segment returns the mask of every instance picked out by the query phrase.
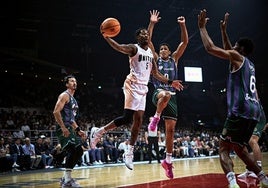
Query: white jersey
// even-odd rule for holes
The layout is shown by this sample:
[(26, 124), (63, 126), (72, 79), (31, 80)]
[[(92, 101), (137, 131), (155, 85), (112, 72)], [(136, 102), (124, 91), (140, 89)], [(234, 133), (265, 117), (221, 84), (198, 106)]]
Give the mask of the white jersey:
[(130, 72), (126, 79), (128, 79), (133, 82), (138, 84), (147, 85), (149, 81), (152, 68), (153, 56), (153, 54), (150, 48), (149, 47), (146, 51), (137, 44), (134, 45), (137, 47), (137, 53), (133, 57), (129, 57), (130, 68)]

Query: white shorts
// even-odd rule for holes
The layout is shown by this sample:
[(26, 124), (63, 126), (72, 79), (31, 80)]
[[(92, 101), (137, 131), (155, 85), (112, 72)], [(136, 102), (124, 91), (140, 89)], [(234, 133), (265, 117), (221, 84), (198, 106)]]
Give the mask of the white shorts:
[(147, 85), (139, 84), (133, 82), (128, 79), (126, 79), (124, 83), (124, 90), (125, 100), (124, 109), (128, 109), (136, 111), (140, 110), (145, 111), (146, 103), (146, 98), (148, 91), (148, 87)]

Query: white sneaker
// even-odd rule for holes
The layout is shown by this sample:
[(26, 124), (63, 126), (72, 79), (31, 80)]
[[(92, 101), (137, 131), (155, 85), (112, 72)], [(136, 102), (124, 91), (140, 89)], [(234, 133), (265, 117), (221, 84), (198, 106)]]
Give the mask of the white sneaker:
[(252, 171), (246, 170), (245, 172), (237, 176), (237, 177), (241, 179), (245, 179), (251, 177), (252, 178), (256, 178), (257, 179), (258, 178), (256, 174)]
[(254, 172), (250, 171), (249, 175), (247, 176), (253, 178), (258, 179), (258, 177)]
[(99, 165), (99, 162), (98, 161), (94, 161), (93, 164), (94, 165)]
[(260, 188), (268, 188), (268, 179), (266, 176), (260, 183)]
[(87, 166), (87, 164), (85, 163), (80, 164), (83, 166)]
[(97, 162), (102, 165), (104, 163), (100, 160)]
[(238, 175), (237, 178), (244, 179), (248, 177), (249, 173), (249, 171), (247, 169), (245, 172)]
[(12, 167), (16, 168), (19, 167), (21, 167), (15, 162)]
[(96, 144), (100, 141), (100, 139), (102, 136), (102, 134), (98, 133), (99, 128), (95, 127), (92, 127), (90, 135), (90, 145), (91, 149), (95, 149), (96, 148)]
[(133, 170), (134, 167), (133, 162), (133, 152), (127, 152), (123, 154), (123, 160), (125, 163), (125, 165), (128, 169)]
[(74, 179), (72, 178), (70, 181), (66, 182), (62, 182), (62, 183), (61, 187), (64, 188), (75, 187), (79, 187), (80, 188), (81, 187), (79, 183)]

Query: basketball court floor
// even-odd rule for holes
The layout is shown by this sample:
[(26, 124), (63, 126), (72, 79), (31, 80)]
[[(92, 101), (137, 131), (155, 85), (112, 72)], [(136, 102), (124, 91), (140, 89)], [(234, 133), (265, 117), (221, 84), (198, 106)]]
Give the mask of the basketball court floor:
[[(173, 161), (174, 171), (174, 179), (170, 180), (166, 177), (164, 171), (161, 166), (157, 161), (153, 161), (152, 164), (148, 164), (148, 161), (134, 163), (134, 170), (130, 170), (125, 167), (124, 163), (112, 164), (84, 167), (75, 167), (72, 176), (80, 183), (82, 187), (97, 188), (112, 188), (116, 187), (121, 188), (171, 188), (175, 187), (186, 188), (192, 188), (196, 187), (205, 188), (228, 188), (228, 183), (220, 165), (218, 156), (211, 157), (205, 157), (177, 159)], [(43, 169), (38, 170), (0, 174), (0, 188), (49, 188), (60, 187), (59, 180), (62, 177), (63, 169)], [(243, 179), (237, 181), (241, 188), (258, 188), (258, 180), (251, 178)], [(232, 156), (235, 167), (235, 172), (237, 175), (245, 171), (245, 167), (241, 160), (236, 155)], [(268, 153), (263, 153), (263, 170), (268, 174)]]

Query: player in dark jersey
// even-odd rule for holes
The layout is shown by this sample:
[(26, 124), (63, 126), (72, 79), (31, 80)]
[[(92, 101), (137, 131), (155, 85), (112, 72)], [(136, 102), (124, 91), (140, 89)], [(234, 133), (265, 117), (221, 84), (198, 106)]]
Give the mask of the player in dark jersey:
[(206, 10), (201, 10), (198, 16), (198, 24), (202, 41), (205, 48), (208, 53), (219, 58), (229, 60), (229, 73), (227, 81), (227, 105), (228, 111), (227, 116), (222, 133), (220, 141), (219, 156), (220, 154), (220, 162), (223, 170), (228, 180), (230, 188), (238, 188), (239, 186), (237, 183), (233, 167), (234, 165), (229, 153), (234, 150), (241, 160), (257, 175), (262, 187), (268, 187), (268, 178), (258, 165), (254, 162), (249, 153), (246, 146), (247, 145), (255, 127), (259, 120), (260, 116), (260, 106), (257, 95), (256, 85), (255, 70), (254, 65), (247, 57), (253, 50), (254, 45), (250, 39), (246, 38), (241, 38), (236, 42), (233, 48), (231, 44), (228, 35), (227, 35), (225, 22), (227, 18), (225, 14), (225, 20), (221, 22), (221, 30), (224, 49), (214, 45), (214, 44), (207, 31), (206, 26), (209, 19), (206, 14)]
[(85, 136), (85, 133), (81, 130), (77, 124), (75, 119), (78, 112), (78, 105), (76, 99), (74, 98), (74, 94), (77, 88), (77, 82), (75, 77), (71, 75), (64, 77), (64, 82), (66, 86), (67, 90), (60, 94), (57, 101), (53, 112), (55, 119), (58, 124), (56, 129), (56, 133), (60, 143), (63, 151), (66, 152), (65, 171), (60, 183), (62, 187), (80, 187), (76, 180), (71, 177), (72, 170), (79, 160), (83, 154), (83, 151), (81, 145), (81, 136)]
[[(173, 178), (173, 170), (172, 161), (173, 145), (174, 135), (178, 112), (177, 105), (176, 90), (169, 85), (164, 83), (157, 80), (152, 77), (151, 80), (153, 84), (155, 89), (153, 93), (152, 101), (156, 108), (156, 112), (149, 125), (148, 129), (155, 130), (160, 119), (161, 113), (165, 122), (166, 142), (166, 158), (160, 163), (165, 170), (166, 176), (171, 179)], [(175, 51), (171, 53), (169, 45), (163, 42), (160, 46), (159, 54), (156, 53), (153, 43), (151, 42), (154, 26), (158, 22), (161, 17), (159, 17), (159, 13), (156, 9), (152, 11), (150, 11), (150, 22), (148, 27), (149, 35), (149, 43), (152, 50), (157, 63), (158, 71), (169, 79), (177, 79), (177, 69), (178, 61), (183, 54), (188, 44), (188, 34), (187, 29), (185, 23), (185, 17), (181, 16), (177, 18), (177, 23), (179, 24), (181, 31), (181, 41)]]

